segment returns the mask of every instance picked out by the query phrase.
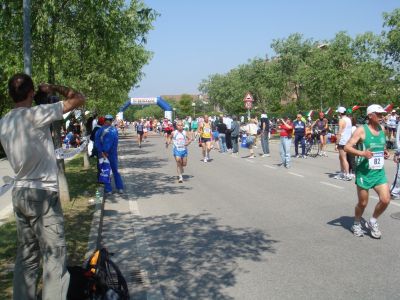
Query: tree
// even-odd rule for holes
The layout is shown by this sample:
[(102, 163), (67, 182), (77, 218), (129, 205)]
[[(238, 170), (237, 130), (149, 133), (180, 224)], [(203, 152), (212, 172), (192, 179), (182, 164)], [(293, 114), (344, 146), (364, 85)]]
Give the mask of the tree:
[(177, 107), (179, 114), (178, 112), (178, 117), (183, 118), (192, 114), (192, 109), (193, 97), (189, 95), (185, 94), (183, 94), (179, 102), (177, 102)]

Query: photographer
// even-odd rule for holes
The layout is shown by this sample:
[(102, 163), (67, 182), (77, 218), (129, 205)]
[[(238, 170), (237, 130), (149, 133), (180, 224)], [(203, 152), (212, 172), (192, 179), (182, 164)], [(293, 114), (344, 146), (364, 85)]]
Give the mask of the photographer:
[[(11, 77), (8, 82), (9, 94), (14, 102), (14, 108), (0, 120), (0, 139), (10, 164), (15, 173), (15, 181), (12, 193), (13, 206), (18, 235), (18, 246), (13, 279), (13, 299), (36, 299), (40, 261), (43, 260), (43, 288), (42, 299), (66, 299), (69, 281), (69, 275), (66, 268), (66, 245), (64, 233), (64, 220), (58, 193), (57, 164), (49, 125), (54, 121), (63, 119), (63, 114), (83, 105), (86, 97), (70, 88), (56, 85), (40, 84), (35, 97), (35, 102), (40, 105), (32, 106), (34, 98), (34, 85), (31, 77), (25, 74), (20, 73)], [(66, 97), (65, 101), (55, 102), (59, 99), (50, 95), (57, 93)]]
[(279, 165), (286, 167), (286, 168), (290, 168), (290, 155), (291, 157), (290, 150), (292, 141), (293, 129), (293, 124), (290, 119), (289, 117), (284, 117), (286, 118), (276, 120), (278, 121), (278, 123), (280, 131), (280, 148), (281, 164)]

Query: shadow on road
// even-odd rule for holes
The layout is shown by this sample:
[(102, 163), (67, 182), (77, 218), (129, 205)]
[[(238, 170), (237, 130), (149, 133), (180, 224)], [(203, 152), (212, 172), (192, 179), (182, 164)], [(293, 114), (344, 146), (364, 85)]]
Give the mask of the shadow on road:
[[(278, 241), (270, 239), (263, 231), (250, 228), (236, 228), (229, 226), (219, 225), (216, 218), (212, 218), (209, 214), (191, 215), (170, 214), (161, 216), (135, 218), (135, 230), (140, 227), (140, 231), (135, 233), (142, 235), (146, 241), (145, 247), (147, 254), (141, 258), (140, 265), (144, 266), (153, 265), (152, 273), (157, 274), (155, 278), (159, 283), (165, 299), (234, 299), (226, 294), (226, 289), (235, 285), (237, 275), (248, 271), (238, 267), (239, 263), (245, 260), (256, 261), (265, 261), (268, 253), (275, 253), (274, 244)], [(133, 236), (132, 225), (128, 218), (114, 211), (105, 211), (108, 226), (119, 229), (113, 231), (114, 248), (127, 249)]]
[[(327, 224), (334, 226), (340, 226), (348, 230), (349, 231), (351, 231), (351, 228), (354, 222), (354, 216), (343, 216), (341, 217), (328, 222)], [(363, 218), (361, 221), (365, 221)]]

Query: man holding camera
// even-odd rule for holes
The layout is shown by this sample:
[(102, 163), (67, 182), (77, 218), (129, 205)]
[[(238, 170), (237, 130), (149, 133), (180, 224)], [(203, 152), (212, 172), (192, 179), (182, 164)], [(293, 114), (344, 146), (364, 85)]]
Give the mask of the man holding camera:
[[(29, 75), (19, 73), (10, 78), (8, 84), (8, 91), (15, 104), (13, 109), (0, 120), (0, 141), (4, 149), (10, 164), (15, 173), (14, 187), (12, 193), (13, 206), (18, 235), (18, 246), (13, 279), (13, 299), (36, 299), (40, 261), (43, 260), (43, 286), (42, 299), (66, 299), (69, 282), (69, 275), (66, 268), (66, 245), (64, 233), (64, 220), (58, 193), (57, 165), (50, 128), (51, 122), (63, 119), (63, 114), (83, 105), (86, 97), (70, 88), (57, 85), (43, 84), (39, 85), (38, 94), (42, 95), (34, 100), (43, 105), (32, 106), (35, 94), (33, 81)], [(64, 96), (66, 100), (55, 103), (49, 95), (56, 93)]]
[(281, 164), (279, 165), (286, 167), (286, 168), (290, 168), (290, 156), (291, 158), (290, 150), (292, 141), (293, 129), (293, 125), (289, 117), (284, 117), (286, 118), (278, 119), (278, 121), (280, 132), (280, 148)]

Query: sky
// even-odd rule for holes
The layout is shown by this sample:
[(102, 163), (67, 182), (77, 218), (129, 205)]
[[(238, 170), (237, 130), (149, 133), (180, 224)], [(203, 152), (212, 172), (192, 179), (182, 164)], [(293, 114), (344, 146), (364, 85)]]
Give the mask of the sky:
[(154, 28), (148, 35), (147, 50), (153, 52), (153, 57), (147, 66), (142, 69), (146, 76), (130, 91), (129, 97), (154, 97), (162, 95), (199, 94), (198, 87), (202, 80), (213, 74), (224, 74), (242, 64), (246, 64), (250, 59), (270, 57), (274, 54), (270, 46), (274, 39), (284, 39), (293, 33), (302, 33), (303, 37), (319, 41), (333, 39), (338, 31), (345, 31), (352, 37), (370, 31), (379, 34), (383, 29), (383, 13), (392, 11), (400, 6), (400, 1), (395, 0), (233, 0), (143, 0), (147, 6), (157, 11), (160, 15), (153, 24)]

